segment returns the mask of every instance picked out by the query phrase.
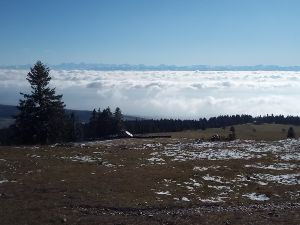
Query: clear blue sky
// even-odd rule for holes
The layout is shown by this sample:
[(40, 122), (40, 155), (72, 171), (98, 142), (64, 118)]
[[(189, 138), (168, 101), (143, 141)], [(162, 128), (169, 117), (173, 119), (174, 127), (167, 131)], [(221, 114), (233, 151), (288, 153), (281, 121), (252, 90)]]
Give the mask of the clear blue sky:
[(49, 64), (56, 64), (65, 62), (108, 63), (121, 64), (121, 63), (154, 65), (159, 64), (190, 65), (195, 64), (222, 65), (251, 65), (262, 64), (291, 65), (300, 65), (300, 0), (150, 0), (15, 0), (0, 0), (0, 65), (33, 64), (38, 58)]

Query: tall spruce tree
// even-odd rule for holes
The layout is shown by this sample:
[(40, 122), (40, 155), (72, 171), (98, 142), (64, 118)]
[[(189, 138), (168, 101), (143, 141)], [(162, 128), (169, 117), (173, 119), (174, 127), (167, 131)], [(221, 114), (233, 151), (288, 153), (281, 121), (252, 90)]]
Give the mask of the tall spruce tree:
[(115, 122), (115, 127), (114, 131), (115, 133), (119, 133), (123, 128), (124, 130), (123, 116), (120, 108), (118, 106), (115, 110), (114, 115), (113, 113)]
[(16, 117), (16, 129), (19, 142), (27, 144), (33, 144), (37, 143), (44, 144), (60, 141), (63, 139), (64, 132), (65, 114), (64, 109), (65, 105), (62, 101), (62, 95), (55, 95), (55, 88), (50, 88), (49, 85), (51, 78), (49, 74), (50, 69), (40, 61), (37, 62), (27, 75), (27, 80), (30, 84), (31, 88), (31, 93), (29, 94), (19, 93), (24, 97), (20, 100), (18, 108), (20, 113)]

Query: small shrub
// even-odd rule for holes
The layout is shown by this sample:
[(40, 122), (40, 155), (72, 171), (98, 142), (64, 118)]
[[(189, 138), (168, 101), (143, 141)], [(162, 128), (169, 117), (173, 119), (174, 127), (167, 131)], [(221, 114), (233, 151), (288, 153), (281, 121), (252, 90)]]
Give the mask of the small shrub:
[(232, 125), (230, 128), (230, 134), (228, 136), (228, 140), (231, 141), (236, 139), (235, 129)]
[(295, 133), (293, 127), (291, 127), (288, 129), (287, 138), (295, 138)]
[(236, 136), (234, 132), (231, 132), (228, 136), (228, 140), (231, 141), (236, 139)]

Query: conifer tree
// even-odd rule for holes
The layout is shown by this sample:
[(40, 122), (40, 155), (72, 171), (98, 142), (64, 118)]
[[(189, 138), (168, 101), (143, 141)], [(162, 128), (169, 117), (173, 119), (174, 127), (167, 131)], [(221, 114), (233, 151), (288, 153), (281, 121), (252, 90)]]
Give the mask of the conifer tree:
[(115, 110), (114, 115), (115, 124), (115, 128), (114, 132), (117, 133), (121, 131), (124, 127), (123, 120), (123, 116), (120, 108), (118, 106)]
[(64, 124), (65, 114), (64, 109), (65, 105), (62, 101), (62, 95), (55, 95), (55, 88), (48, 87), (51, 79), (50, 74), (49, 76), (50, 69), (40, 61), (37, 62), (27, 75), (27, 80), (30, 84), (31, 88), (31, 93), (29, 94), (19, 93), (24, 97), (20, 100), (18, 108), (20, 113), (16, 117), (16, 125), (17, 135), (19, 142), (27, 144), (32, 144), (36, 143), (45, 144), (60, 141), (62, 140), (64, 133)]

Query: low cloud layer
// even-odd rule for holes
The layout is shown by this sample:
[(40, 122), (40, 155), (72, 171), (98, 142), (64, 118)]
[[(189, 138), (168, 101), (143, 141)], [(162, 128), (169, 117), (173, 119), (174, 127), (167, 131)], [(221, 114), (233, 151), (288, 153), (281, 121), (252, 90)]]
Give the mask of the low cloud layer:
[[(56, 87), (57, 93), (64, 95), (64, 100), (68, 108), (83, 109), (103, 108), (109, 106), (113, 108), (119, 105), (125, 114), (150, 117), (179, 118), (195, 118), (227, 114), (242, 114), (260, 115), (269, 114), (300, 115), (300, 105), (300, 72), (278, 71), (249, 72), (211, 71), (144, 71), (114, 71), (110, 72), (83, 70), (51, 70), (52, 79), (51, 85)], [(30, 90), (26, 78), (27, 70), (6, 70), (2, 69), (0, 73), (0, 104), (18, 104), (19, 92), (26, 92)]]

